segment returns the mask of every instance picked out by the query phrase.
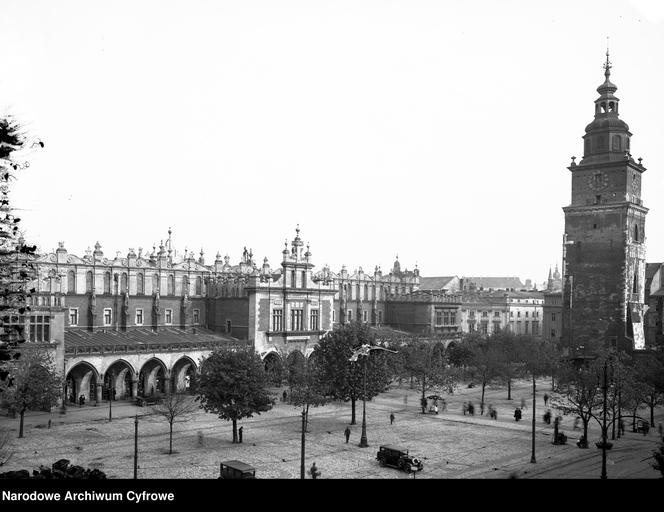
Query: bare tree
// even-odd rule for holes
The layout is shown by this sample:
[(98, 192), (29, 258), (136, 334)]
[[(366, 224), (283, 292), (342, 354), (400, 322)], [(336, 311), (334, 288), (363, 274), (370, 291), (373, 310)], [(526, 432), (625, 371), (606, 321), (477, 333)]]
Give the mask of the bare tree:
[(162, 402), (156, 405), (152, 406), (152, 413), (163, 418), (169, 423), (169, 455), (173, 453), (172, 447), (173, 443), (173, 424), (177, 422), (182, 422), (187, 420), (192, 413), (199, 409), (199, 405), (194, 400), (192, 396), (182, 393), (175, 393), (169, 392), (164, 398)]

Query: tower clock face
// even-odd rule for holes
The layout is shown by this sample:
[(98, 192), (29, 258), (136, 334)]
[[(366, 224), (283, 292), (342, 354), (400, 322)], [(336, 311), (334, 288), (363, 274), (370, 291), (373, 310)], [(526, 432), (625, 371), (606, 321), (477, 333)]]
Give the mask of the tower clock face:
[(609, 178), (607, 174), (602, 172), (598, 172), (593, 174), (588, 177), (588, 186), (591, 190), (595, 192), (600, 191), (604, 189), (608, 186), (609, 182)]

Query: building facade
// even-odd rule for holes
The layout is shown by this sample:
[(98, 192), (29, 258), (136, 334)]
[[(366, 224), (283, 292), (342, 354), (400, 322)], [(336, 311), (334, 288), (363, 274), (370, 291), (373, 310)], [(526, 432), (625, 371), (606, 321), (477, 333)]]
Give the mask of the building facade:
[(563, 208), (565, 219), (565, 232), (563, 242), (563, 346), (570, 354), (583, 347), (588, 350), (609, 346), (630, 350), (644, 348), (645, 229), (645, 218), (648, 211), (641, 199), (642, 175), (646, 170), (639, 160), (635, 161), (630, 154), (630, 133), (628, 125), (619, 118), (619, 100), (614, 94), (617, 88), (610, 80), (610, 64), (607, 53), (605, 68), (605, 82), (596, 89), (600, 95), (594, 102), (594, 119), (585, 129), (583, 158), (577, 164), (574, 157), (568, 169), (572, 174), (571, 204)]

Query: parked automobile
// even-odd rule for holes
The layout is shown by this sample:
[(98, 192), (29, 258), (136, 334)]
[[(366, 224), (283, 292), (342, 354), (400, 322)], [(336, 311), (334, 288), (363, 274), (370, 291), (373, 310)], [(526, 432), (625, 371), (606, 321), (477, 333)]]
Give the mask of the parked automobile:
[(137, 397), (136, 400), (136, 405), (141, 407), (158, 404), (162, 402), (162, 398), (158, 396), (151, 396), (149, 397)]
[(235, 460), (231, 460), (220, 463), (220, 479), (255, 479), (255, 468), (243, 462)]
[(422, 471), (423, 467), (423, 463), (418, 459), (410, 455), (407, 449), (404, 449), (390, 445), (381, 445), (377, 454), (376, 458), (381, 465), (394, 467), (410, 473), (412, 471)]

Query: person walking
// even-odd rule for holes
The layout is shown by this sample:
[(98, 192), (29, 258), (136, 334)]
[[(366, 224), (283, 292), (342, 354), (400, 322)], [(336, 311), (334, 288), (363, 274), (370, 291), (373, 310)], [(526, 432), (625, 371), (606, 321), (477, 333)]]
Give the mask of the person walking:
[(469, 402), (468, 405), (468, 411), (469, 415), (474, 416), (474, 406), (472, 402)]
[(285, 402), (287, 401), (287, 392), (285, 389), (282, 394), (282, 401)]
[(239, 443), (242, 443), (243, 441), (243, 426), (241, 426), (238, 430), (239, 439)]
[(321, 473), (317, 467), (315, 462), (314, 462), (311, 467), (309, 471), (310, 474), (312, 479), (315, 479), (321, 475)]
[(514, 412), (514, 417), (517, 422), (521, 419), (522, 415), (521, 409), (517, 407)]
[(395, 417), (393, 413), (390, 413), (389, 420), (390, 418), (390, 424), (392, 425), (395, 419)]
[(351, 433), (349, 426), (348, 425), (344, 431), (345, 438), (347, 443), (349, 442), (349, 438)]
[(549, 397), (547, 393), (545, 393), (543, 397), (545, 408), (547, 405), (547, 404)]

